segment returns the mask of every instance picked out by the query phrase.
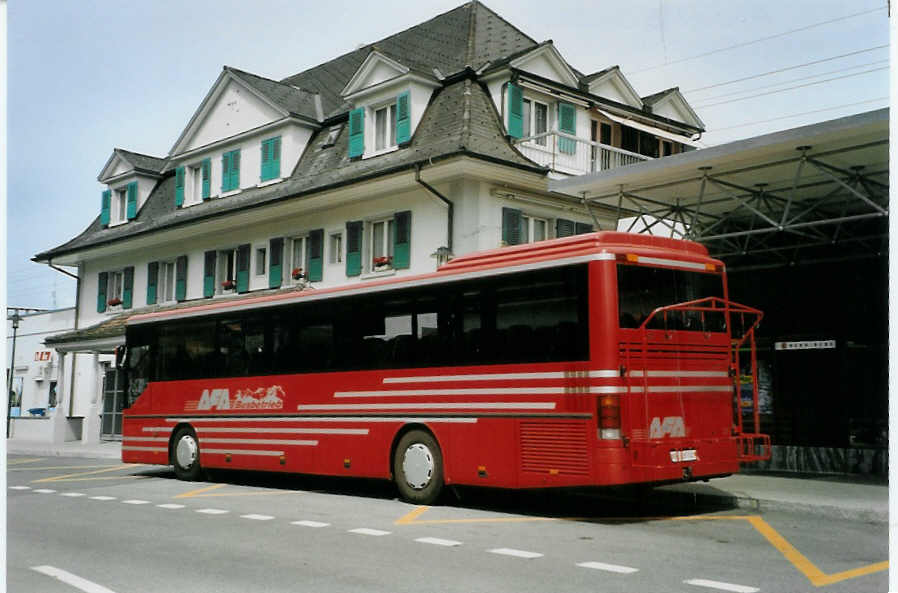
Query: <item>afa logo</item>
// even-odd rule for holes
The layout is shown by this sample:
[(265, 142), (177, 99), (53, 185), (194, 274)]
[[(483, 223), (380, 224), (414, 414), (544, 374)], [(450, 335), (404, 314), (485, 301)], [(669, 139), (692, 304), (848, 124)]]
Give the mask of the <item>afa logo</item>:
[[(196, 405), (196, 410), (265, 409), (282, 409), (285, 392), (279, 384), (265, 388), (247, 389), (238, 390), (232, 399), (228, 388), (205, 389)], [(187, 408), (192, 407), (188, 401)]]
[(684, 420), (681, 416), (663, 417), (663, 420), (657, 416), (652, 419), (649, 430), (649, 439), (660, 439), (666, 436), (673, 437), (686, 437)]

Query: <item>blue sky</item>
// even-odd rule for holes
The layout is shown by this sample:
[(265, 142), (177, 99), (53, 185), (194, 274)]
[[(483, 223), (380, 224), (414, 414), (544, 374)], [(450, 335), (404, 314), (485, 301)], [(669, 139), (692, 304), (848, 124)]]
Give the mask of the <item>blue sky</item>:
[[(225, 1), (81, 2), (14, 0), (8, 6), (8, 305), (48, 308), (74, 305), (74, 280), (29, 261), (34, 254), (63, 243), (80, 233), (98, 215), (101, 186), (95, 178), (115, 147), (164, 157), (225, 64), (278, 80), (433, 17), (460, 4), (459, 0), (420, 2), (331, 0), (327, 3), (283, 0)], [(678, 85), (706, 124), (705, 143), (715, 144), (888, 106), (887, 48), (873, 49), (888, 44), (888, 21), (885, 0), (776, 0), (638, 0), (627, 3), (560, 1), (523, 4), (514, 0), (488, 0), (485, 4), (538, 41), (550, 39), (574, 68), (589, 73), (617, 63), (641, 96)], [(739, 83), (719, 85), (742, 77), (752, 77)], [(756, 76), (784, 68), (779, 74)]]

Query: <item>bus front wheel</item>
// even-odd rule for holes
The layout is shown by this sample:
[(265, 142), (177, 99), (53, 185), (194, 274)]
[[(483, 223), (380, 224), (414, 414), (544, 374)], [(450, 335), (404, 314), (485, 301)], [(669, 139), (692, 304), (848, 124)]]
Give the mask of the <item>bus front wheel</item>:
[(435, 438), (427, 432), (419, 430), (411, 430), (400, 439), (395, 452), (393, 462), (394, 478), (400, 494), (404, 500), (417, 504), (431, 504), (437, 500), (443, 487), (443, 460), (439, 446)]
[(183, 427), (177, 433), (172, 441), (171, 456), (171, 461), (177, 478), (186, 481), (195, 481), (200, 478), (202, 471), (199, 459), (199, 446), (197, 437), (194, 431), (189, 427)]

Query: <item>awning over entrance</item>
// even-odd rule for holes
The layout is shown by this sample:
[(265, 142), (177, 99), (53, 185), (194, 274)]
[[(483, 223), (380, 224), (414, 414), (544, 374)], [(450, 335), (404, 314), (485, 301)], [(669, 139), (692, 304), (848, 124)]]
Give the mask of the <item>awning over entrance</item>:
[(633, 219), (631, 229), (646, 228), (656, 234), (686, 237), (706, 244), (713, 255), (726, 259), (729, 266), (764, 265), (785, 265), (800, 262), (872, 256), (886, 253), (888, 204), (888, 109), (883, 109), (591, 174), (550, 181), (550, 189), (617, 209), (618, 220)]

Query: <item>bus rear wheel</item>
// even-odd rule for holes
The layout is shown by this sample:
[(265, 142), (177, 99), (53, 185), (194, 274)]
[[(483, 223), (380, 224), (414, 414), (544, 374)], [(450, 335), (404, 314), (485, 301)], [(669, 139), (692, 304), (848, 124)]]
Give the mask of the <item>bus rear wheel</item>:
[(431, 504), (437, 500), (443, 488), (443, 459), (438, 443), (432, 435), (422, 430), (412, 430), (401, 437), (394, 454), (393, 465), (394, 478), (402, 499), (417, 504)]
[(195, 481), (199, 479), (202, 473), (202, 470), (199, 459), (199, 444), (196, 434), (192, 428), (188, 427), (182, 427), (176, 434), (172, 442), (170, 457), (177, 478), (186, 481)]

